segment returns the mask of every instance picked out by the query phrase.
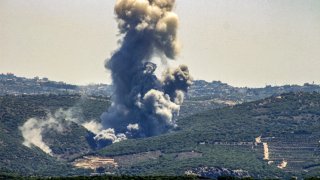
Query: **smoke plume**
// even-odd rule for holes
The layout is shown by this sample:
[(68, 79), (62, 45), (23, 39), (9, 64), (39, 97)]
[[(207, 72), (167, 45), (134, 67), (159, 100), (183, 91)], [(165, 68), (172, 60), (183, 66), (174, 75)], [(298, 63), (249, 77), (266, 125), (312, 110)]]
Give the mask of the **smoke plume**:
[(50, 114), (46, 120), (44, 120), (32, 118), (28, 120), (27, 121), (23, 126), (19, 127), (20, 130), (24, 139), (23, 145), (27, 146), (27, 147), (31, 148), (32, 146), (33, 145), (39, 148), (46, 153), (50, 155), (52, 155), (52, 151), (50, 148), (43, 140), (42, 134), (45, 129), (52, 129), (61, 130), (61, 126), (59, 126), (59, 125), (52, 116)]
[[(123, 140), (124, 135), (129, 138), (153, 136), (168, 132), (172, 128), (176, 126), (175, 119), (179, 112), (184, 96), (192, 82), (187, 65), (181, 65), (177, 68), (169, 68), (163, 72), (162, 77), (157, 77), (154, 73), (157, 67), (152, 61), (153, 56), (161, 58), (163, 67), (167, 65), (169, 60), (175, 59), (179, 50), (179, 44), (177, 36), (177, 30), (179, 22), (178, 17), (173, 11), (175, 0), (117, 0), (115, 7), (116, 18), (118, 23), (119, 31), (122, 36), (120, 43), (120, 48), (113, 53), (111, 57), (106, 63), (105, 67), (111, 71), (114, 89), (113, 102), (108, 111), (101, 116), (103, 128), (110, 132), (109, 127), (113, 130), (111, 134), (116, 134), (113, 138), (116, 142), (119, 135)], [(106, 136), (102, 135), (98, 137), (105, 137), (110, 138), (106, 132)]]
[[(75, 114), (74, 109), (71, 108), (67, 110), (58, 109), (55, 113), (47, 113), (47, 116), (44, 118), (31, 118), (26, 121), (23, 125), (19, 127), (19, 131), (20, 130), (24, 139), (23, 145), (28, 146), (26, 147), (32, 148), (32, 146), (36, 146), (46, 153), (52, 156), (54, 155), (49, 145), (44, 142), (43, 138), (43, 134), (49, 131), (53, 131), (62, 133), (65, 129), (71, 122), (83, 127), (89, 131), (98, 135), (94, 137), (97, 140), (99, 135), (107, 131), (103, 131), (103, 127), (98, 123), (93, 120), (89, 121), (81, 121), (78, 115), (79, 114)], [(114, 134), (114, 130), (110, 129), (107, 135), (113, 138), (105, 138), (113, 142), (118, 142), (125, 139), (122, 137), (118, 137)]]
[(70, 111), (64, 111), (60, 109), (60, 110), (56, 111), (54, 114), (48, 113), (46, 118), (41, 119), (37, 118), (31, 118), (26, 121), (23, 125), (24, 126), (19, 127), (20, 130), (24, 139), (23, 145), (24, 145), (30, 148), (32, 147), (32, 145), (37, 147), (39, 148), (46, 153), (53, 156), (52, 151), (48, 145), (43, 141), (43, 133), (47, 131), (52, 130), (59, 132), (62, 132), (64, 129), (64, 125), (62, 121), (76, 122), (76, 119), (72, 118), (71, 113)]

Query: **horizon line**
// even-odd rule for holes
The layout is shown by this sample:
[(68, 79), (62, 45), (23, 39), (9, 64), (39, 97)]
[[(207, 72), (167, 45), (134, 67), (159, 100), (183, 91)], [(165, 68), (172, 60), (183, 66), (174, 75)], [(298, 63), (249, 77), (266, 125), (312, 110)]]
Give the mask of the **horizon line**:
[[(292, 86), (301, 86), (312, 85), (316, 85), (320, 86), (320, 84), (315, 83), (315, 81), (310, 82), (306, 82), (299, 84), (300, 83), (292, 84), (288, 83), (280, 84), (275, 83), (273, 84), (267, 84), (267, 83), (263, 86), (237, 86), (230, 84), (230, 83), (219, 80), (212, 80), (210, 81), (202, 79), (195, 78), (193, 81), (204, 81), (208, 83), (218, 82), (231, 86), (235, 88), (244, 88), (253, 89), (264, 88), (269, 86), (273, 87)], [(70, 82), (61, 80), (56, 80), (48, 77), (42, 76), (44, 77), (38, 76), (29, 76), (21, 75), (10, 72), (0, 72), (0, 75), (14, 75), (14, 76), (19, 78), (34, 79), (38, 77), (39, 79), (43, 79), (47, 78), (49, 80), (47, 81), (59, 82), (71, 85), (81, 86), (98, 85), (107, 85), (111, 86), (113, 84), (111, 83), (99, 82), (81, 83)]]

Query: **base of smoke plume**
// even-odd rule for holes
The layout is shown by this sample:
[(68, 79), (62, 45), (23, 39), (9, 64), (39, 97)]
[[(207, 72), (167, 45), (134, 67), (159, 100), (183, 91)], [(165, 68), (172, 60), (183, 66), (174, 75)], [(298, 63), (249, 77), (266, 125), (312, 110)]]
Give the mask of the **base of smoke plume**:
[(86, 139), (91, 149), (96, 150), (98, 150), (110, 145), (113, 144), (112, 140), (105, 140), (107, 139), (97, 140), (99, 141), (95, 140), (95, 138), (96, 134), (92, 133), (93, 132), (88, 131), (88, 136), (87, 134)]

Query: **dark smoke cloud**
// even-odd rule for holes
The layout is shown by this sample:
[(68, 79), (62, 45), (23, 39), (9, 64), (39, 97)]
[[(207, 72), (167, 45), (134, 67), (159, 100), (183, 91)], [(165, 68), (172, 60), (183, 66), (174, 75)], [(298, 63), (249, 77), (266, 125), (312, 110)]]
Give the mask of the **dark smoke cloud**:
[(158, 56), (167, 61), (166, 59), (174, 59), (179, 51), (179, 44), (177, 39), (178, 17), (173, 11), (175, 0), (117, 0), (115, 7), (115, 12), (120, 32), (123, 36), (120, 47), (105, 64), (106, 68), (111, 71), (114, 89), (113, 102), (108, 111), (101, 116), (103, 127), (107, 130), (105, 136), (102, 131), (97, 138), (110, 137), (110, 133), (114, 139), (120, 134), (120, 138), (124, 139), (124, 134), (130, 138), (139, 137), (147, 137), (161, 134), (169, 131), (175, 124), (174, 119), (178, 114), (183, 101), (183, 97), (191, 83), (192, 79), (190, 75), (187, 66), (181, 65), (175, 69), (169, 68), (163, 74), (163, 78), (159, 79), (154, 73), (157, 67), (151, 60), (153, 56)]
[(181, 93), (178, 92), (187, 92), (188, 88), (192, 83), (192, 79), (189, 73), (188, 67), (185, 65), (180, 65), (179, 67), (175, 69), (171, 69), (169, 68), (164, 74), (163, 80), (162, 80), (164, 91), (167, 94), (171, 97), (171, 100), (176, 101), (176, 98), (180, 98), (179, 97)]

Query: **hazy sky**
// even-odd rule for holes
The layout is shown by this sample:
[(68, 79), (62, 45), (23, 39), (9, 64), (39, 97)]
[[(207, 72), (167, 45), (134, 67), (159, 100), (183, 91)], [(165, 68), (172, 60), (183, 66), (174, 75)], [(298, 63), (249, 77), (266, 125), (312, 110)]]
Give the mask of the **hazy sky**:
[[(188, 65), (195, 79), (218, 80), (237, 86), (257, 86), (289, 84), (301, 84), (305, 82), (311, 82), (320, 83), (320, 0), (178, 0), (176, 9), (181, 21), (179, 35), (183, 47), (177, 62)], [(110, 82), (110, 76), (104, 68), (104, 61), (117, 46), (117, 30), (113, 12), (114, 0), (0, 0), (0, 73), (11, 72), (21, 76), (33, 77), (37, 76), (79, 84), (96, 83), (100, 82), (105, 83)]]

